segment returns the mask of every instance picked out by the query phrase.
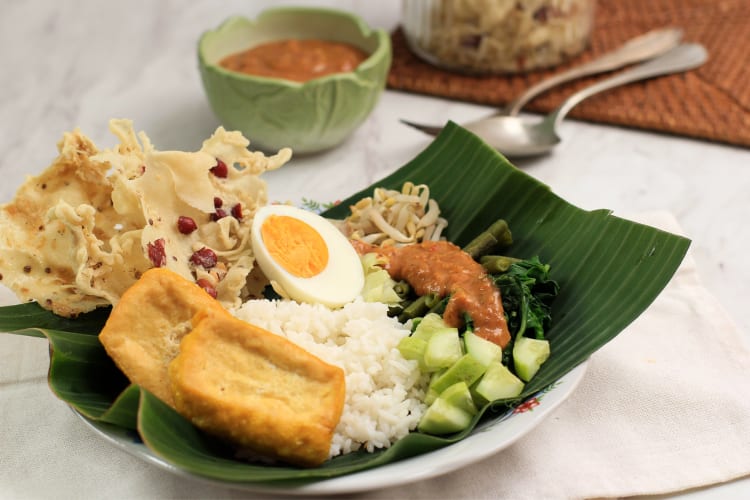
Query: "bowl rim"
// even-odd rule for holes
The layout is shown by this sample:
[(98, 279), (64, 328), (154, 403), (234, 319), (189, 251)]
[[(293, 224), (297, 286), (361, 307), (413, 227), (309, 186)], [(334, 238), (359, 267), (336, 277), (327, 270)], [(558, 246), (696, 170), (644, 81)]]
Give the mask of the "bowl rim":
[[(344, 10), (322, 7), (286, 6), (279, 6), (265, 9), (257, 14), (254, 18), (242, 15), (234, 15), (227, 18), (215, 28), (204, 31), (198, 41), (198, 56), (200, 66), (228, 77), (235, 78), (241, 81), (258, 81), (284, 85), (295, 88), (324, 83), (333, 80), (354, 80), (362, 82), (370, 81), (362, 73), (381, 63), (382, 59), (388, 59), (390, 64), (390, 37), (384, 29), (370, 27), (360, 16)], [(283, 78), (255, 75), (229, 70), (224, 68), (218, 64), (208, 62), (204, 54), (205, 43), (208, 38), (214, 36), (220, 36), (222, 32), (232, 28), (236, 24), (241, 23), (251, 27), (257, 25), (270, 16), (279, 13), (328, 16), (337, 17), (352, 23), (356, 27), (363, 38), (375, 37), (377, 44), (374, 51), (352, 71), (330, 74), (300, 82)]]

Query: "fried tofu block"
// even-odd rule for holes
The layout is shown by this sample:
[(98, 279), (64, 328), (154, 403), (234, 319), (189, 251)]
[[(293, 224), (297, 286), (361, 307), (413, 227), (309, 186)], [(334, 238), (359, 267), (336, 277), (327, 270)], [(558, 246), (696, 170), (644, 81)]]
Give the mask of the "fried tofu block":
[(316, 466), (327, 460), (333, 434), (341, 416), (345, 397), (345, 380), (343, 370), (321, 360), (290, 341), (225, 313), (203, 311), (193, 321), (195, 328), (182, 341), (179, 355), (170, 363), (169, 372), (176, 409), (198, 427), (243, 448), (300, 466)]
[(136, 283), (127, 290), (112, 311), (99, 337), (108, 354), (129, 380), (149, 391), (174, 408), (172, 393), (168, 377), (168, 365), (178, 353), (181, 340), (193, 327), (191, 320), (199, 311), (216, 311), (228, 314), (218, 302), (196, 284), (165, 268), (154, 268), (145, 272)]

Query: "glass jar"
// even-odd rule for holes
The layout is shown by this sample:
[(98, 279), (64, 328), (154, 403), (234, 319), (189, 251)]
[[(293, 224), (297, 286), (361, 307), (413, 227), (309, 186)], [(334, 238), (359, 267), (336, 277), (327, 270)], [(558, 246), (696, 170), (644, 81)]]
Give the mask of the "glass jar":
[(402, 27), (409, 47), (419, 57), (436, 66), (469, 73), (520, 73), (555, 66), (582, 52), (587, 47), (593, 23), (595, 0), (402, 0)]

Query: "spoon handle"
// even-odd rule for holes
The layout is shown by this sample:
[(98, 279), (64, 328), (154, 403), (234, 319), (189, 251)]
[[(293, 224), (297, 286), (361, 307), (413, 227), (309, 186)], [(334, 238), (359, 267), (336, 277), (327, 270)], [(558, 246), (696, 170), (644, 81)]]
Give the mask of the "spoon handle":
[(621, 85), (658, 76), (686, 71), (701, 66), (708, 58), (706, 50), (701, 44), (687, 43), (678, 46), (662, 55), (583, 89), (570, 96), (554, 111), (546, 117), (545, 121), (553, 123), (556, 128), (567, 113), (575, 106), (585, 99), (599, 93)]
[(613, 70), (629, 64), (645, 60), (661, 54), (677, 46), (682, 36), (682, 30), (675, 28), (667, 28), (650, 31), (630, 40), (618, 48), (607, 53), (602, 56), (583, 65), (575, 67), (540, 82), (533, 86), (506, 106), (504, 114), (512, 116), (517, 115), (524, 105), (540, 94), (556, 86), (582, 77)]

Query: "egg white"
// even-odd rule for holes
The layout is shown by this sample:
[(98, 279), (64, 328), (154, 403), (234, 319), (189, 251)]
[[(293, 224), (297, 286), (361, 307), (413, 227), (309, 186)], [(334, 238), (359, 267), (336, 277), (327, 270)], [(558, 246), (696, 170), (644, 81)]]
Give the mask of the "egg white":
[[(277, 283), (288, 297), (299, 302), (319, 303), (331, 308), (337, 308), (353, 300), (360, 294), (364, 284), (364, 273), (359, 256), (346, 237), (329, 221), (317, 214), (288, 205), (269, 205), (259, 209), (254, 216), (251, 232), (251, 239), (256, 261), (268, 279)], [(295, 218), (309, 225), (321, 236), (328, 248), (329, 257), (326, 267), (317, 275), (307, 278), (295, 276), (287, 271), (272, 257), (263, 241), (261, 229), (266, 219), (272, 215), (287, 216)]]

